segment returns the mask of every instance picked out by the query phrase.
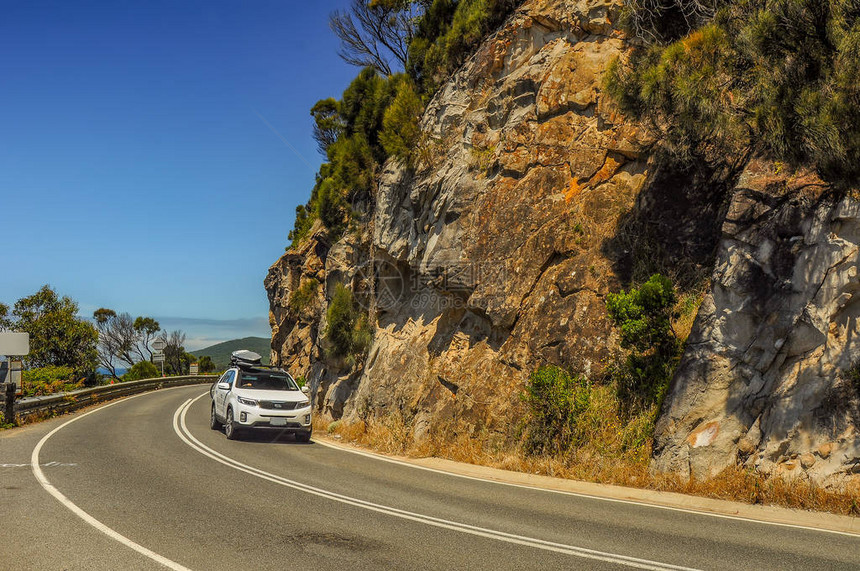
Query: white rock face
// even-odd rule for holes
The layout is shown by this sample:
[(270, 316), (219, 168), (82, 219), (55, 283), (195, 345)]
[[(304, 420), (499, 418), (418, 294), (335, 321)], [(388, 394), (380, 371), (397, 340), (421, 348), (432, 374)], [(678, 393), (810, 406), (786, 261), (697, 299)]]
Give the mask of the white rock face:
[(837, 198), (813, 175), (781, 176), (767, 162), (753, 161), (742, 175), (725, 220), (711, 290), (701, 308), (682, 361), (657, 426), (653, 468), (699, 477), (713, 475), (736, 462), (769, 473), (803, 476), (821, 482), (831, 482), (860, 472), (859, 403), (860, 383), (847, 372), (860, 361), (860, 281), (857, 276), (860, 259), (860, 203), (851, 197)]

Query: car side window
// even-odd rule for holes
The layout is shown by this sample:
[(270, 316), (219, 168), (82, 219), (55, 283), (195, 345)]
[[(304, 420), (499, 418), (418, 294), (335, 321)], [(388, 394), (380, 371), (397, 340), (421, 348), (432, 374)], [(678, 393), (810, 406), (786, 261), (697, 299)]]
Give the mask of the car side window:
[(226, 372), (224, 377), (223, 382), (225, 382), (232, 386), (235, 379), (236, 374), (234, 370), (231, 370)]

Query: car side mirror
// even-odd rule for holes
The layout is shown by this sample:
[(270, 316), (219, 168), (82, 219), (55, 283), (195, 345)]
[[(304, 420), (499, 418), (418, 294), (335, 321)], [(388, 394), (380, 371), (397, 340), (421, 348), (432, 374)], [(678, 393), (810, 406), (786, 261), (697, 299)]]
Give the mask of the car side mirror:
[(310, 389), (307, 385), (303, 385), (301, 388), (301, 392), (307, 396), (310, 396)]
[(229, 390), (230, 388), (230, 384), (226, 382), (219, 382), (217, 386), (218, 390)]

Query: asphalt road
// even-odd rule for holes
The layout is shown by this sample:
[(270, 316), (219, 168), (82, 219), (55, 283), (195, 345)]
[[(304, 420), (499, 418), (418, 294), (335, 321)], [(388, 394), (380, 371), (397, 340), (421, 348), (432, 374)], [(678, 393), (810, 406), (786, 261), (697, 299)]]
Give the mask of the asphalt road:
[(401, 569), (724, 569), (860, 569), (860, 537), (720, 518), (629, 503), (612, 502), (457, 477), (350, 453), (315, 442), (300, 445), (291, 437), (267, 433), (232, 442), (208, 427), (208, 395), (206, 386), (191, 386), (140, 395), (95, 409), (0, 433), (0, 569)]

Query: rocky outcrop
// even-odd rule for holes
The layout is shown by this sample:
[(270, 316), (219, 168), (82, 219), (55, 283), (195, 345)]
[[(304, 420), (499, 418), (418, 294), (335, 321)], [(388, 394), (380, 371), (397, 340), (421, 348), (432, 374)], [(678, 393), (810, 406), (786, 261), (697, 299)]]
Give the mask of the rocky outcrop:
[(836, 192), (811, 174), (781, 174), (774, 164), (753, 160), (740, 178), (726, 217), (711, 289), (701, 308), (656, 431), (654, 468), (699, 477), (711, 476), (736, 463), (768, 473), (804, 476), (820, 481), (838, 479), (841, 475), (860, 473), (860, 410), (858, 364), (860, 357), (860, 284), (857, 267), (860, 260), (860, 201)]
[[(431, 430), (506, 431), (528, 374), (539, 364), (554, 363), (589, 374), (599, 373), (614, 346), (604, 307), (604, 293), (619, 287), (612, 248), (601, 250), (632, 207), (648, 175), (643, 149), (649, 142), (640, 130), (622, 121), (600, 87), (610, 61), (626, 54), (627, 46), (615, 26), (621, 2), (538, 0), (528, 2), (439, 90), (427, 109), (421, 127), (431, 140), (424, 166), (415, 172), (389, 161), (381, 175), (371, 225), (355, 248), (365, 259), (352, 261), (373, 283), (372, 310), (378, 321), (374, 342), (360, 370), (345, 369), (294, 352), (296, 343), (317, 335), (315, 352), (319, 353), (321, 330), (290, 318), (283, 309), (290, 290), (319, 270), (315, 261), (310, 268), (285, 270), (301, 252), (289, 252), (272, 267), (266, 283), (272, 305), (274, 361), (298, 367), (297, 373), (309, 376), (324, 414), (352, 418), (396, 412), (410, 420), (418, 439)], [(330, 252), (325, 262), (326, 282), (349, 283), (355, 290), (370, 289), (332, 264)]]
[[(273, 361), (308, 379), (318, 412), (333, 420), (399, 415), (418, 440), (430, 435), (475, 435), (489, 442), (511, 438), (523, 415), (519, 396), (531, 371), (548, 362), (597, 379), (618, 347), (605, 313), (605, 294), (657, 270), (696, 284), (713, 270), (712, 279), (656, 427), (653, 468), (704, 478), (737, 463), (767, 473), (800, 475), (825, 482), (860, 472), (860, 402), (858, 267), (860, 205), (808, 173), (783, 173), (778, 166), (757, 159), (749, 163), (739, 180), (694, 164), (687, 170), (656, 168), (648, 150), (653, 143), (642, 129), (620, 117), (600, 86), (609, 63), (631, 50), (617, 27), (621, 0), (528, 0), (438, 92), (425, 111), (420, 166), (415, 171), (389, 160), (380, 176), (373, 205), (355, 205), (366, 214), (363, 227), (334, 242), (320, 225), (272, 266), (265, 281), (271, 307)], [(326, 358), (326, 307), (338, 283), (346, 285), (370, 314), (375, 336), (367, 355), (356, 360)], [(295, 293), (313, 282), (321, 284), (309, 301)]]
[(310, 237), (297, 247), (289, 250), (270, 268), (263, 283), (268, 295), (270, 308), (269, 319), (272, 330), (272, 346), (278, 348), (272, 352), (272, 364), (303, 373), (309, 370), (312, 363), (319, 360), (320, 355), (316, 347), (320, 311), (324, 306), (325, 298), (318, 290), (311, 301), (299, 309), (290, 303), (292, 294), (310, 282), (321, 283), (326, 279), (325, 263), (330, 247), (327, 233), (321, 223), (317, 222), (309, 233)]

